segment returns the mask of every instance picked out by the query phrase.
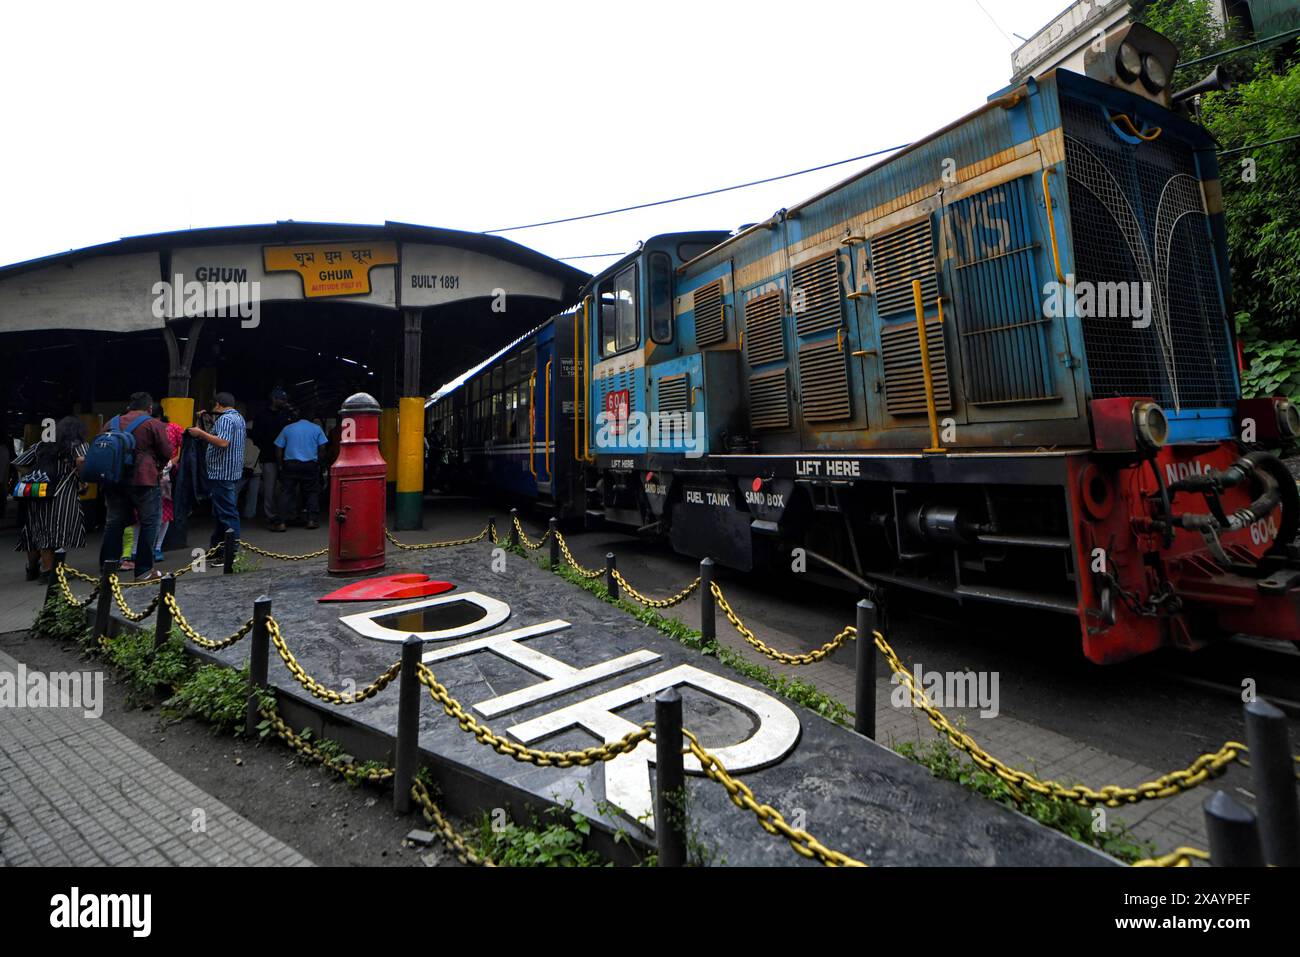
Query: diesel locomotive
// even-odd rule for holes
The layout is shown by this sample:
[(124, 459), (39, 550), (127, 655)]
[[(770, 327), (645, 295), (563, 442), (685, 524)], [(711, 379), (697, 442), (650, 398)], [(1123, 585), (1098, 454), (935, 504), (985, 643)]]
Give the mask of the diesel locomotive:
[(662, 536), (679, 552), (746, 569), (778, 563), (798, 571), (830, 568), (880, 587), (906, 587), (956, 600), (1006, 603), (1075, 616), (1088, 659), (1112, 663), (1168, 645), (1190, 649), (1236, 631), (1291, 642), (1300, 639), (1300, 493), (1275, 451), (1300, 436), (1300, 411), (1286, 399), (1241, 399), (1216, 144), (1168, 88), (1178, 56), (1170, 43), (1143, 26), (1122, 26), (1088, 54), (1085, 75), (1059, 69), (997, 93), (973, 113), (812, 198), (742, 230), (659, 235), (590, 280), (577, 305), (514, 345), (433, 406), (431, 420), (452, 460), (476, 482), (535, 500), (561, 517), (607, 521)]

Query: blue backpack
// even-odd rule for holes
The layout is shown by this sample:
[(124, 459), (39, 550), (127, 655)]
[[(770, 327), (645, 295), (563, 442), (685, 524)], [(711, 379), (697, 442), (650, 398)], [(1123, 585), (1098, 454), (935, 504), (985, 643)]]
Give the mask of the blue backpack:
[(103, 484), (122, 484), (134, 475), (136, 443), (133, 433), (144, 422), (151, 417), (145, 413), (140, 415), (124, 429), (120, 429), (120, 416), (114, 417), (109, 424), (109, 430), (96, 436), (90, 444), (85, 457), (82, 469), (82, 477), (85, 481)]

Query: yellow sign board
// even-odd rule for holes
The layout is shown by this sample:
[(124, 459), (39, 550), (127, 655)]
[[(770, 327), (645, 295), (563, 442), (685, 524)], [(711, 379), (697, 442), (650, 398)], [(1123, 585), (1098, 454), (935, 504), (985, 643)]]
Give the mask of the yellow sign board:
[(370, 271), (371, 266), (394, 265), (399, 261), (396, 244), (392, 242), (364, 243), (341, 243), (263, 247), (264, 271), (269, 272), (295, 271), (301, 276), (305, 298), (362, 295), (371, 292)]

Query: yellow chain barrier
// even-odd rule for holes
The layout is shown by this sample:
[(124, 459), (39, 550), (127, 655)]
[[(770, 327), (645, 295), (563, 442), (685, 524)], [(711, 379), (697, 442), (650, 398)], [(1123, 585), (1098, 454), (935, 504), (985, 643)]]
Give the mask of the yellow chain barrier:
[(432, 698), (442, 706), (446, 714), (455, 719), (462, 730), (472, 734), (478, 741), (515, 760), (541, 767), (559, 767), (588, 766), (595, 763), (611, 760), (619, 755), (631, 752), (637, 745), (651, 737), (652, 722), (648, 722), (617, 741), (584, 749), (558, 752), (533, 749), (500, 737), (470, 715), (436, 678), (431, 669), (421, 663), (418, 673), (420, 682), (428, 688)]
[(540, 539), (535, 542), (532, 541), (524, 530), (518, 517), (516, 515), (513, 519), (513, 525), (521, 544), (530, 550), (537, 550), (544, 546), (549, 539), (551, 534), (549, 527)]
[(163, 601), (173, 617), (173, 621), (183, 634), (196, 644), (208, 650), (220, 650), (235, 644), (251, 632), (253, 625), (253, 619), (249, 618), (239, 629), (227, 638), (220, 640), (213, 640), (206, 637), (193, 628), (182, 612), (174, 595), (163, 595)]
[(475, 866), (496, 867), (493, 861), (476, 853), (455, 830), (442, 814), (423, 783), (418, 779), (413, 782), (411, 793), (412, 798), (420, 807), (426, 820), (453, 851), (461, 862)]
[(401, 667), (400, 659), (394, 663), (367, 686), (358, 691), (350, 693), (339, 692), (324, 686), (306, 672), (287, 646), (277, 621), (272, 617), (268, 617), (267, 626), (269, 637), (284, 663), (294, 678), (315, 697), (336, 705), (346, 705), (358, 703), (376, 695), (398, 677)]
[(395, 773), (392, 768), (373, 768), (361, 771), (327, 754), (314, 744), (292, 730), (280, 716), (277, 709), (263, 707), (260, 712), (278, 736), (294, 750), (327, 768), (352, 780), (364, 780), (377, 784), (391, 779)]
[(620, 587), (620, 594), (624, 594), (643, 605), (653, 608), (665, 608), (672, 607), (686, 600), (699, 586), (702, 579), (698, 577), (677, 594), (665, 599), (653, 599), (639, 592), (625, 579), (616, 567), (613, 571), (613, 576)]
[(605, 569), (597, 569), (593, 570), (587, 569), (583, 566), (574, 558), (564, 537), (557, 530), (556, 535), (560, 549), (565, 560), (581, 577), (588, 579), (593, 579), (603, 574)]
[[(400, 541), (385, 527), (385, 536), (389, 542), (400, 549), (411, 551), (454, 547), (478, 542), (484, 540), (488, 535), (490, 527), (485, 527), (483, 531), (472, 537), (448, 541), (418, 544), (408, 544)], [(495, 534), (492, 541), (496, 541)]]
[[(95, 583), (95, 587), (84, 600), (78, 600), (72, 591), (67, 579), (68, 571), (75, 572), (75, 569), (70, 569), (65, 565), (58, 565), (55, 570), (61, 596), (68, 605), (75, 608), (85, 608), (97, 598), (99, 591), (97, 579), (89, 578), (90, 581)], [(85, 580), (89, 577), (77, 573), (77, 577)]]
[(826, 866), (841, 867), (866, 867), (864, 863), (826, 847), (805, 831), (791, 827), (780, 813), (769, 805), (759, 803), (750, 788), (730, 775), (720, 760), (702, 747), (694, 734), (684, 728), (682, 734), (689, 740), (688, 751), (698, 759), (705, 775), (725, 788), (731, 800), (739, 809), (752, 811), (765, 831), (785, 838), (793, 849), (803, 857), (817, 860)]
[(1192, 867), (1194, 861), (1210, 861), (1210, 853), (1196, 848), (1183, 846), (1178, 848), (1170, 853), (1153, 858), (1136, 861), (1130, 866), (1137, 867)]
[(324, 548), (308, 553), (297, 555), (284, 554), (268, 550), (241, 539), (237, 541), (237, 545), (259, 555), (277, 560), (293, 562), (307, 560), (321, 557), (327, 553), (328, 548)]
[(873, 640), (891, 669), (908, 689), (914, 705), (924, 711), (932, 726), (983, 769), (1015, 788), (1023, 788), (1040, 795), (1087, 806), (1102, 805), (1114, 807), (1173, 796), (1189, 790), (1219, 774), (1249, 750), (1246, 745), (1235, 741), (1225, 742), (1218, 751), (1200, 755), (1187, 768), (1173, 771), (1133, 788), (1109, 785), (1096, 790), (1083, 785), (1067, 786), (1051, 780), (1042, 780), (1027, 772), (1010, 767), (987, 752), (967, 734), (953, 725), (949, 719), (929, 701), (925, 692), (917, 689), (913, 675), (901, 662), (882, 634), (876, 630)]
[(124, 596), (120, 582), (116, 574), (111, 574), (108, 579), (113, 598), (124, 616), (132, 622), (138, 622), (150, 616), (158, 606), (160, 599), (160, 595), (156, 595), (144, 610), (136, 612), (131, 609)]
[(772, 659), (787, 665), (807, 665), (823, 660), (840, 648), (848, 641), (856, 638), (856, 629), (852, 626), (847, 627), (828, 642), (811, 652), (800, 654), (788, 654), (777, 650), (758, 639), (751, 630), (747, 628), (726, 600), (719, 585), (715, 582), (711, 586), (712, 593), (719, 607), (723, 612), (732, 626), (743, 639), (762, 654)]

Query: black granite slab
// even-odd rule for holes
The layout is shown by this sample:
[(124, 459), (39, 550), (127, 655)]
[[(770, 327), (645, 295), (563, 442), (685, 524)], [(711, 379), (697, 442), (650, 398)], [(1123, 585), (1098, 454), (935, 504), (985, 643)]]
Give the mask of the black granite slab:
[[(926, 769), (859, 735), (787, 701), (801, 725), (795, 749), (778, 764), (740, 775), (757, 795), (831, 847), (874, 865), (1108, 865), (1116, 861), (950, 782), (936, 780)], [(502, 735), (513, 725), (684, 663), (769, 693), (761, 685), (682, 645), (525, 559), (507, 554), (503, 572), (486, 543), (453, 549), (391, 555), (383, 574), (415, 569), (456, 583), (458, 592), (475, 591), (509, 602), (511, 617), (490, 634), (561, 618), (572, 627), (526, 641), (526, 645), (579, 668), (646, 648), (660, 660), (491, 719), (475, 716)], [(177, 598), (190, 623), (210, 637), (224, 637), (248, 617), (255, 597), (268, 594), (287, 642), (309, 673), (330, 687), (363, 686), (400, 656), (400, 646), (360, 636), (339, 621), (341, 616), (403, 602), (319, 603), (316, 599), (350, 580), (327, 575), (323, 560), (285, 565), (258, 558), (264, 568), (236, 575), (190, 574), (178, 581)], [(605, 803), (603, 766), (569, 769), (537, 768), (498, 754), (459, 729), (426, 694), (422, 699), (420, 748), (435, 762), (450, 762), (534, 795), (541, 802), (571, 802), (598, 825), (651, 834)], [(784, 841), (761, 830), (752, 814), (736, 809), (722, 788), (701, 776), (688, 777), (689, 809), (697, 837), (716, 862), (734, 865), (795, 865), (812, 863), (794, 853)], [(525, 669), (487, 652), (433, 664), (437, 677), (466, 706), (542, 680)], [(685, 725), (699, 733), (705, 746), (716, 749), (748, 737), (755, 723), (751, 714), (692, 689), (684, 689)], [(375, 699), (346, 708), (350, 717), (389, 734), (395, 733), (398, 692), (395, 684)], [(548, 750), (591, 746), (599, 740), (578, 728), (531, 744)], [(306, 701), (312, 701), (271, 650), (271, 683)], [(635, 723), (652, 718), (653, 704), (640, 699), (618, 714)], [(240, 666), (248, 656), (247, 641), (218, 654), (225, 662)]]

